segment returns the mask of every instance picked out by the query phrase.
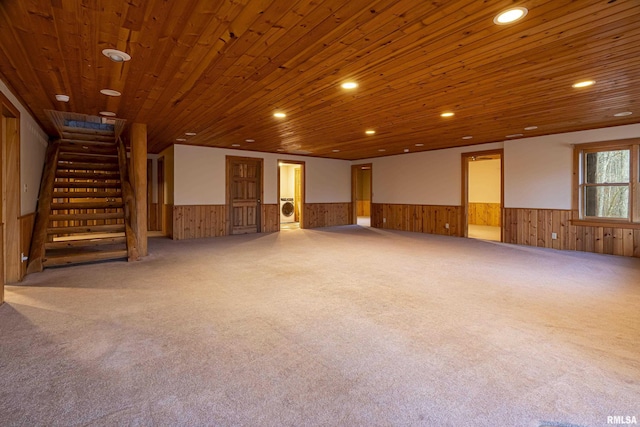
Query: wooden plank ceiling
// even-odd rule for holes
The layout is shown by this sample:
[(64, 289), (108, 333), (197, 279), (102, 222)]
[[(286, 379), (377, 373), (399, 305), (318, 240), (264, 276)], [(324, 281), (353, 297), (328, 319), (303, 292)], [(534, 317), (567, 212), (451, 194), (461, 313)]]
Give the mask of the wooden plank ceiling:
[[(129, 122), (147, 123), (150, 152), (158, 152), (175, 143), (275, 152), (302, 153), (329, 158), (356, 159), (505, 140), (507, 135), (531, 136), (635, 123), (640, 123), (640, 2), (636, 0), (441, 0), (433, 1), (411, 0), (179, 0), (1, 0), (0, 5), (0, 76), (19, 96), (52, 136), (56, 132), (43, 111), (49, 109), (91, 114), (110, 110)], [(523, 20), (511, 25), (494, 25), (494, 15), (511, 6), (525, 6), (529, 12)], [(100, 53), (107, 47), (130, 53), (132, 61), (116, 64)], [(588, 79), (597, 81), (593, 87), (574, 89), (571, 84)], [(121, 91), (122, 97), (108, 97), (99, 92), (106, 88)], [(359, 88), (348, 91), (339, 86), (346, 81), (357, 81)], [(55, 101), (56, 93), (69, 95), (69, 103)], [(283, 120), (272, 117), (275, 110), (288, 114)], [(444, 110), (456, 113), (452, 118), (439, 117)], [(376, 131), (375, 135), (364, 135), (368, 128)], [(620, 118), (613, 114), (633, 112)]]

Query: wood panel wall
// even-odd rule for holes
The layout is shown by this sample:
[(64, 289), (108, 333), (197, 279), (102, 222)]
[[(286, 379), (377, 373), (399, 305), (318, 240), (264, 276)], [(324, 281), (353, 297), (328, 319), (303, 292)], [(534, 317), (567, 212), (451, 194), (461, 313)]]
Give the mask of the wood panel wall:
[[(462, 217), (462, 207), (458, 206), (419, 205), (399, 204), (385, 204), (373, 203), (371, 209), (371, 226), (378, 228), (406, 231), (420, 232), (432, 234), (459, 236), (463, 236)], [(445, 227), (448, 223), (449, 228)]]
[(334, 226), (345, 225), (351, 224), (352, 208), (352, 202), (346, 203), (306, 203), (304, 207), (303, 224), (302, 228), (314, 228)]
[(357, 200), (357, 204), (356, 211), (357, 216), (370, 216), (371, 212), (371, 202), (367, 200)]
[[(26, 215), (19, 217), (20, 231), (20, 251), (24, 256), (28, 256), (30, 250), (30, 246), (35, 222), (35, 213)], [(21, 272), (20, 281), (26, 276), (27, 270), (27, 261), (21, 263)]]
[[(171, 212), (171, 234), (167, 233), (173, 240), (177, 240), (224, 236), (228, 235), (227, 222), (227, 209), (226, 205), (173, 205)], [(263, 204), (261, 213), (262, 229), (262, 233), (274, 232), (279, 230), (279, 206), (276, 204)]]
[[(572, 211), (567, 210), (529, 209), (506, 208), (504, 211), (505, 215), (504, 242), (516, 244), (565, 250), (571, 250), (616, 255), (640, 257), (640, 229), (635, 228), (587, 226), (571, 224)], [(557, 239), (552, 239), (552, 233), (557, 233)]]
[(501, 226), (501, 205), (498, 203), (468, 203), (468, 223), (474, 225)]
[(162, 218), (163, 222), (162, 226), (162, 230), (165, 236), (173, 239), (173, 220), (174, 214), (173, 216), (174, 204), (162, 204), (163, 213)]

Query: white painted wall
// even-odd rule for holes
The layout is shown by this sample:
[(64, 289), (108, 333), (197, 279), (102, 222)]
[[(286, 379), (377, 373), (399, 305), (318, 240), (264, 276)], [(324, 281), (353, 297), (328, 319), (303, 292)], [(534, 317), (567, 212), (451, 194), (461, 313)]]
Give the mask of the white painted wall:
[(295, 169), (301, 167), (294, 165), (285, 165), (280, 166), (280, 198), (295, 198)]
[(18, 100), (8, 88), (1, 79), (0, 82), (0, 90), (20, 113), (20, 162), (21, 216), (35, 212), (46, 150), (48, 143), (48, 137), (28, 111)]
[(470, 203), (501, 203), (501, 183), (500, 179), (501, 175), (501, 159), (492, 159), (490, 160), (469, 161), (469, 178), (468, 195)]
[(264, 199), (263, 204), (277, 204), (277, 174), (278, 160), (297, 160), (305, 162), (306, 186), (306, 203), (351, 202), (351, 189), (350, 162), (348, 161), (246, 151), (182, 145), (174, 145), (174, 205), (221, 205), (226, 203), (225, 180), (226, 156), (252, 157), (264, 159)]
[(372, 162), (373, 166), (373, 203), (461, 205), (461, 153), (504, 148), (504, 206), (510, 208), (571, 209), (573, 145), (578, 144), (640, 137), (640, 124), (613, 127), (505, 141), (503, 142), (393, 156), (353, 162), (355, 164)]
[(372, 190), (374, 203), (409, 204), (442, 205), (461, 205), (461, 153), (468, 152), (498, 149), (503, 147), (502, 143), (493, 143), (466, 147), (456, 148), (385, 157), (362, 161), (354, 162), (354, 164), (363, 163), (372, 163)]

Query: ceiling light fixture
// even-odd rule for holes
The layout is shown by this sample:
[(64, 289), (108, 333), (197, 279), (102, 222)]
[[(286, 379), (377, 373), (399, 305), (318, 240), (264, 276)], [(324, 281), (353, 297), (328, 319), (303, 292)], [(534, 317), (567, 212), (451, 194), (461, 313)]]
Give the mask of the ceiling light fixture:
[(450, 117), (454, 116), (454, 113), (452, 112), (443, 112), (442, 114), (441, 112), (441, 117), (447, 118), (445, 117)]
[(581, 81), (573, 84), (572, 87), (575, 88), (582, 88), (591, 86), (595, 84), (595, 81), (591, 80), (587, 80), (585, 81)]
[(176, 138), (176, 141), (183, 142), (187, 141), (186, 140), (186, 138)]
[(511, 134), (506, 136), (508, 138), (512, 138), (519, 137), (523, 136), (523, 134), (519, 133), (515, 134)]
[(384, 152), (387, 150), (385, 149), (378, 149), (379, 152)]
[(525, 131), (529, 131), (538, 129), (538, 126), (529, 126), (524, 128)]
[(110, 89), (103, 89), (99, 91), (104, 95), (115, 97), (121, 96), (121, 93), (118, 91)]
[(231, 145), (233, 147), (240, 147), (241, 145), (236, 143)]
[(109, 111), (101, 111), (99, 114), (103, 116), (113, 117), (116, 116), (116, 113)]
[(422, 143), (416, 143), (415, 146), (417, 147), (421, 147), (425, 145)]
[(333, 149), (332, 152), (337, 153), (341, 151), (337, 149)]
[(250, 143), (255, 142), (255, 140), (253, 139), (246, 139), (245, 142)]
[(61, 94), (57, 94), (56, 96), (55, 94), (55, 99), (60, 102), (69, 102), (70, 98), (68, 95)]
[(463, 140), (468, 140), (473, 138), (473, 136), (469, 136), (471, 135), (462, 137)]
[(188, 136), (194, 136), (198, 134), (195, 132), (186, 132), (185, 135)]
[(403, 151), (406, 153), (408, 153), (410, 150), (407, 148), (406, 147)]
[(356, 82), (348, 81), (350, 82), (346, 82), (341, 85), (342, 88), (345, 89), (349, 90), (354, 89), (358, 87), (358, 85)]
[(625, 111), (627, 112), (622, 112), (614, 114), (615, 117), (623, 117), (628, 116), (634, 114), (630, 111)]
[(366, 130), (365, 133), (365, 134), (369, 135), (373, 135), (377, 132), (375, 130), (369, 129), (370, 130)]
[(101, 51), (103, 54), (114, 62), (121, 63), (128, 61), (132, 58), (131, 57), (130, 55), (124, 52), (114, 49), (105, 49)]
[(274, 117), (278, 118), (282, 118), (286, 117), (286, 114), (282, 112), (276, 112), (272, 115), (274, 115)]
[(504, 11), (500, 13), (494, 17), (493, 22), (497, 25), (505, 25), (513, 23), (525, 17), (528, 13), (528, 9), (524, 7), (515, 7)]

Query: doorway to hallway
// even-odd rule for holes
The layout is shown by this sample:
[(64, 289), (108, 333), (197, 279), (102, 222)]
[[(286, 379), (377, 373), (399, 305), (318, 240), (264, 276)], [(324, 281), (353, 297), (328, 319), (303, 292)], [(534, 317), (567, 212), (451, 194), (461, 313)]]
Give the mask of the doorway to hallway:
[(463, 164), (463, 199), (465, 223), (465, 237), (495, 241), (502, 241), (503, 176), (503, 150), (493, 150), (480, 152), (462, 154)]
[(371, 223), (372, 184), (372, 163), (366, 164), (352, 165), (352, 189), (353, 223), (362, 226), (369, 227)]

